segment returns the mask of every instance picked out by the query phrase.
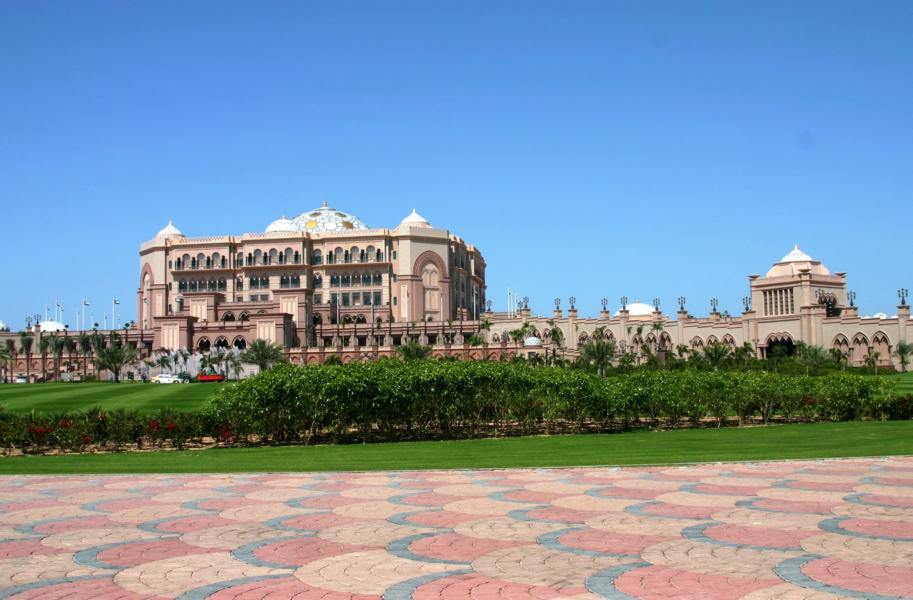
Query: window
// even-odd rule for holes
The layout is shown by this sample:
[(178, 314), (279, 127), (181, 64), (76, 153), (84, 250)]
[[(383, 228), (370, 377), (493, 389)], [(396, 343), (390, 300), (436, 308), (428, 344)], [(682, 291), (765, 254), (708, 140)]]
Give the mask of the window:
[(397, 297), (394, 297), (393, 300), (393, 305), (396, 306), (397, 304)]
[(223, 278), (218, 280), (218, 291), (226, 291), (227, 289), (227, 281)]
[(291, 278), (291, 286), (295, 288), (301, 287), (300, 286), (300, 276), (298, 275), (293, 275)]
[(349, 287), (351, 284), (351, 276), (347, 273), (342, 275), (342, 286), (345, 287)]
[(322, 287), (322, 276), (318, 274), (313, 277), (312, 286), (312, 287), (316, 289)]
[(373, 274), (373, 284), (376, 285), (381, 285), (382, 283), (382, 274), (377, 272)]
[(312, 253), (312, 262), (314, 265), (318, 265), (322, 264), (322, 252), (319, 250), (314, 250)]
[(346, 307), (350, 305), (350, 294), (348, 293), (343, 293), (341, 294), (342, 306)]
[(376, 291), (374, 292), (373, 293), (373, 303), (376, 307), (377, 306), (381, 305), (382, 294), (380, 291)]
[(314, 294), (313, 297), (313, 301), (314, 305), (318, 305), (322, 304), (322, 294)]
[(187, 289), (187, 284), (186, 280), (182, 279), (180, 281), (179, 279), (178, 290), (181, 291), (186, 291)]
[(238, 278), (235, 285), (236, 290), (240, 291), (243, 290), (243, 280), (242, 278)]
[(260, 278), (260, 287), (263, 289), (268, 289), (269, 287), (269, 278), (265, 276), (261, 277)]
[(259, 289), (259, 278), (257, 277), (253, 277), (249, 278), (249, 289)]
[(352, 275), (352, 281), (351, 285), (354, 286), (360, 286), (361, 284), (361, 275), (358, 273), (356, 273)]
[(397, 253), (395, 249), (392, 253), (392, 257), (394, 261), (395, 260), (397, 259)]

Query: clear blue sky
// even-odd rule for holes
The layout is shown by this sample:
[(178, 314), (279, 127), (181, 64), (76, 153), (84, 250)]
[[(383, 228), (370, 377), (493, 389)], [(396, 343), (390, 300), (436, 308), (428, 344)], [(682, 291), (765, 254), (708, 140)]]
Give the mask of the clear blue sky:
[(121, 321), (134, 316), (139, 247), (171, 218), (189, 236), (262, 231), (271, 220), (317, 207), (324, 198), (375, 226), (394, 226), (412, 208), (481, 247), (488, 262), (489, 297), (503, 310), (508, 285), (530, 296), (535, 311), (550, 311), (553, 297), (575, 295), (583, 313), (596, 314), (600, 298), (661, 299), (667, 312), (683, 294), (694, 314), (706, 314), (710, 296), (720, 298), (720, 308), (737, 312), (751, 273), (762, 273), (796, 243), (835, 271), (846, 271), (863, 313), (895, 311), (897, 287), (913, 287), (910, 234), (913, 205), (913, 2), (469, 2), (53, 2), (6, 0), (0, 3), (0, 204), (2, 211), (0, 318), (22, 328), (25, 316), (60, 298), (72, 327), (74, 308), (83, 296), (92, 299), (98, 321), (114, 295), (124, 301)]

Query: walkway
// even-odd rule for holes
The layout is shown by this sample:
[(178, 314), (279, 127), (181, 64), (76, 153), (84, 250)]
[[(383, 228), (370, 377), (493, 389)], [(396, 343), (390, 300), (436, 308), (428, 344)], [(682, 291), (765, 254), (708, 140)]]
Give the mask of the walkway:
[(188, 476), (0, 477), (0, 597), (53, 599), (150, 598), (273, 600), (409, 599), (688, 598), (808, 599), (913, 597), (913, 458), (873, 459), (618, 469), (597, 468), (389, 473), (192, 475)]

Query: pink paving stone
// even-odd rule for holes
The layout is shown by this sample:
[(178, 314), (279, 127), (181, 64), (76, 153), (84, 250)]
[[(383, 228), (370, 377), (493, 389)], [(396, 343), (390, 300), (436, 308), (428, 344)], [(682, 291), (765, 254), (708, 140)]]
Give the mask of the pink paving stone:
[(332, 513), (318, 513), (305, 515), (288, 519), (284, 521), (284, 525), (291, 528), (298, 529), (318, 530), (350, 524), (358, 522), (363, 520), (354, 517), (339, 515)]
[(116, 584), (110, 579), (93, 579), (42, 587), (17, 594), (10, 598), (17, 600), (164, 600), (163, 597), (139, 594), (127, 591)]
[(846, 519), (840, 523), (840, 527), (845, 530), (860, 533), (877, 536), (913, 539), (913, 522), (885, 520), (863, 519)]
[(483, 576), (469, 574), (442, 578), (420, 586), (413, 593), (413, 600), (462, 600), (468, 598), (475, 600), (550, 600), (556, 598), (565, 597), (578, 593), (585, 593), (585, 588), (574, 588), (559, 590), (548, 587), (533, 586), (488, 578)]
[(121, 526), (123, 525), (112, 521), (105, 515), (98, 515), (98, 516), (75, 518), (70, 518), (49, 522), (34, 526), (34, 531), (44, 534), (53, 534), (82, 529), (112, 527)]
[(725, 524), (710, 527), (704, 530), (704, 534), (711, 539), (734, 544), (760, 546), (779, 549), (798, 548), (804, 538), (822, 534), (817, 530), (812, 531), (794, 530), (783, 530), (771, 528)]
[(819, 514), (824, 515), (831, 514), (832, 509), (840, 503), (828, 502), (794, 501), (768, 498), (763, 498), (752, 503), (753, 508), (790, 513)]
[(913, 497), (892, 496), (882, 495), (871, 495), (867, 494), (862, 496), (862, 501), (866, 502), (889, 505), (904, 508), (913, 507)]
[(666, 481), (698, 482), (707, 477), (705, 473), (691, 473), (683, 472), (679, 473), (673, 472), (671, 473), (657, 473), (651, 478), (655, 480)]
[(328, 481), (313, 484), (310, 488), (317, 491), (332, 492), (338, 492), (350, 489), (354, 486), (350, 483)]
[(447, 533), (417, 540), (410, 544), (409, 550), (418, 555), (448, 560), (471, 561), (495, 550), (522, 545), (514, 542), (502, 541), (469, 537), (455, 533)]
[(431, 492), (419, 493), (409, 495), (403, 499), (404, 504), (419, 506), (442, 506), (447, 503), (465, 500), (466, 497), (442, 494)]
[(913, 473), (911, 473), (911, 477), (907, 478), (874, 477), (872, 479), (872, 484), (876, 485), (897, 486), (909, 486), (913, 485)]
[(768, 488), (768, 485), (734, 485), (697, 484), (693, 489), (697, 492), (708, 494), (725, 495), (734, 495), (751, 496), (756, 494), (759, 490)]
[(95, 506), (97, 510), (108, 512), (115, 512), (144, 507), (159, 507), (161, 503), (139, 496), (138, 497), (111, 500), (105, 500), (98, 502)]
[(609, 486), (598, 490), (597, 494), (602, 497), (615, 498), (623, 498), (639, 500), (651, 500), (661, 495), (669, 493), (669, 490), (659, 490), (636, 488), (629, 488), (614, 486)]
[(216, 498), (208, 499), (198, 502), (197, 506), (202, 509), (220, 511), (245, 506), (261, 504), (269, 501), (237, 497), (227, 497), (225, 498)]
[(615, 579), (615, 587), (621, 592), (643, 600), (655, 600), (673, 598), (712, 598), (716, 600), (734, 600), (755, 591), (783, 583), (777, 579), (760, 579), (744, 577), (731, 577), (694, 573), (661, 566), (649, 566), (628, 571)]
[(502, 497), (507, 500), (537, 504), (540, 503), (548, 503), (558, 498), (564, 497), (564, 495), (552, 493), (529, 490), (520, 490), (516, 491), (504, 493)]
[(210, 553), (214, 550), (189, 545), (178, 540), (165, 540), (122, 544), (97, 553), (97, 559), (105, 563), (122, 567), (130, 567), (153, 561), (196, 554)]
[(545, 508), (530, 510), (526, 513), (528, 517), (535, 520), (559, 522), (582, 523), (589, 519), (596, 517), (603, 513), (595, 511), (588, 511), (576, 510), (558, 507), (547, 507)]
[(380, 596), (367, 594), (349, 594), (312, 587), (293, 577), (266, 580), (235, 586), (221, 590), (209, 596), (207, 600), (380, 600)]
[(837, 482), (826, 482), (810, 481), (794, 480), (786, 483), (785, 487), (793, 489), (820, 491), (851, 492), (855, 490), (855, 484), (851, 483)]
[(646, 514), (665, 517), (687, 518), (700, 519), (710, 519), (714, 513), (721, 509), (720, 508), (697, 506), (687, 506), (662, 502), (655, 504), (650, 504), (642, 508), (641, 511)]
[(53, 506), (62, 506), (66, 505), (56, 498), (48, 497), (50, 498), (27, 500), (29, 501), (13, 502), (1, 505), (0, 506), (0, 513), (5, 512), (9, 512), (37, 508), (41, 508)]
[(819, 582), (869, 594), (909, 597), (913, 588), (913, 567), (891, 566), (844, 561), (830, 558), (809, 561), (801, 569), (806, 575)]
[(216, 515), (197, 515), (199, 516), (180, 517), (159, 523), (156, 527), (156, 529), (163, 532), (180, 533), (182, 534), (220, 527), (224, 527), (238, 524), (238, 522), (222, 518)]
[(421, 513), (410, 515), (405, 520), (410, 523), (432, 527), (453, 527), (462, 523), (478, 520), (483, 517), (477, 515), (473, 515), (449, 511), (437, 510), (429, 510)]
[(365, 546), (343, 544), (314, 537), (305, 537), (281, 541), (264, 545), (254, 550), (254, 555), (262, 560), (294, 567), (298, 567), (310, 562), (320, 559), (370, 549)]
[(567, 533), (559, 537), (559, 542), (571, 548), (616, 554), (639, 554), (644, 548), (662, 542), (676, 539), (670, 536), (664, 536), (620, 533), (591, 529)]
[(65, 550), (54, 548), (44, 545), (38, 540), (24, 540), (22, 541), (10, 541), (0, 543), (0, 560), (4, 559), (15, 558), (33, 555), (47, 555), (65, 552)]
[(328, 495), (326, 496), (318, 496), (301, 499), (298, 503), (301, 507), (310, 508), (324, 508), (329, 509), (347, 505), (367, 502), (362, 498), (352, 498), (335, 495)]

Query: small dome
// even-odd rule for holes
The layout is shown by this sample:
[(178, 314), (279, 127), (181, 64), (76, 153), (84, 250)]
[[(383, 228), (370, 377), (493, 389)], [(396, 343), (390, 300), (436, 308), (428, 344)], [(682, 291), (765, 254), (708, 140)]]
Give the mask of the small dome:
[(413, 208), (411, 214), (402, 220), (399, 226), (406, 226), (415, 227), (430, 228), (432, 225)]
[(9, 327), (5, 321), (0, 320), (0, 332), (9, 332), (10, 328)]
[(52, 320), (48, 320), (37, 323), (41, 331), (46, 333), (61, 332), (66, 331), (66, 326), (62, 323)]
[(367, 228), (363, 221), (355, 216), (329, 207), (325, 201), (321, 207), (308, 212), (302, 213), (292, 220), (298, 229), (310, 233), (336, 233)]
[[(629, 317), (642, 317), (647, 316), (652, 317), (655, 310), (653, 306), (638, 301), (627, 304), (626, 307)], [(620, 310), (615, 312), (616, 317), (620, 316), (621, 312)]]
[(799, 249), (798, 245), (795, 245), (793, 249), (782, 258), (779, 262), (775, 263), (767, 273), (765, 277), (774, 277), (793, 276), (798, 275), (800, 271), (808, 269), (810, 273), (820, 275), (830, 275), (830, 270), (821, 263)]
[(174, 225), (170, 218), (167, 225), (157, 233), (156, 238), (165, 237), (182, 237), (183, 233), (178, 229)]
[(542, 343), (541, 339), (535, 336), (531, 336), (524, 339), (524, 346), (528, 347), (533, 346), (542, 346)]
[(266, 228), (266, 232), (297, 232), (301, 230), (293, 220), (288, 219), (283, 215), (281, 218), (274, 221)]

